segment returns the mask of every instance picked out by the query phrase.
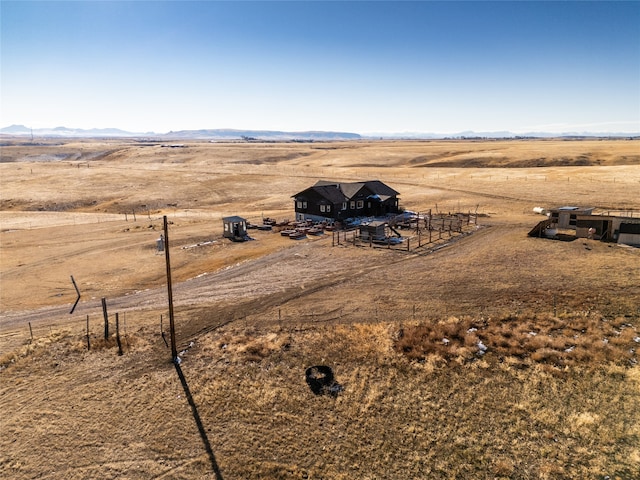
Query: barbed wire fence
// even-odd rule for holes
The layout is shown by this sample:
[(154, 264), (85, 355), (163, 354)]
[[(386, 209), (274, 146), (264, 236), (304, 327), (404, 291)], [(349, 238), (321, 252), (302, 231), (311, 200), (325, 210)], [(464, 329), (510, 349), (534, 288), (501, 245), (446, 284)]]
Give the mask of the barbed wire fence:
[[(547, 315), (559, 318), (566, 314), (587, 316), (597, 314), (610, 318), (640, 316), (640, 307), (633, 307), (623, 303), (614, 304), (605, 299), (600, 303), (594, 303), (579, 309), (572, 300), (553, 295), (532, 298), (527, 301), (514, 301), (491, 305), (476, 305), (472, 301), (451, 303), (439, 298), (428, 299), (414, 302), (400, 301), (396, 303), (373, 299), (369, 302), (349, 303), (347, 298), (342, 304), (326, 307), (312, 304), (308, 305), (286, 304), (267, 308), (255, 313), (248, 311), (242, 315), (212, 320), (208, 327), (197, 333), (183, 333), (178, 329), (177, 344), (182, 348), (203, 335), (226, 325), (248, 330), (259, 328), (277, 329), (293, 332), (334, 324), (437, 322), (452, 317), (468, 317), (490, 319), (508, 316)], [(168, 313), (158, 313), (156, 319), (152, 321), (148, 312), (125, 311), (109, 313), (109, 333), (105, 337), (105, 325), (103, 316), (97, 313), (92, 315), (78, 315), (73, 319), (63, 322), (27, 322), (22, 326), (0, 333), (2, 354), (5, 355), (24, 346), (35, 345), (46, 339), (53, 340), (67, 336), (75, 338), (78, 347), (90, 351), (107, 348), (113, 350), (113, 355), (126, 354), (135, 344), (134, 338), (140, 331), (152, 335), (151, 341), (168, 347)], [(177, 310), (178, 324), (189, 323), (189, 313)], [(117, 313), (119, 318), (119, 329), (115, 329)], [(120, 348), (117, 340), (120, 336)]]

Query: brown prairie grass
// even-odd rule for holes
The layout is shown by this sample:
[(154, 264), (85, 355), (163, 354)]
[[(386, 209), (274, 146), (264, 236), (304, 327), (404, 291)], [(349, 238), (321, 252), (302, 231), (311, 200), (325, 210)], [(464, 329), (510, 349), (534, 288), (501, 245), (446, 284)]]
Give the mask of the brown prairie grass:
[[(530, 328), (537, 326), (538, 336), (571, 329), (557, 328), (570, 319), (582, 330), (595, 329), (594, 339), (613, 324), (613, 330), (633, 330), (624, 320), (607, 322), (600, 318), (541, 319), (525, 316), (499, 319), (450, 318), (413, 325), (390, 323), (245, 327), (232, 323), (199, 337), (189, 349), (182, 352), (182, 368), (225, 480), (275, 478), (343, 479), (360, 478), (492, 478), (634, 478), (638, 475), (639, 368), (626, 363), (596, 363), (593, 357), (559, 368), (544, 359), (547, 352), (558, 357), (561, 343), (535, 340), (524, 359), (498, 351), (488, 334), (495, 325), (496, 338), (527, 339)], [(121, 358), (113, 344), (83, 352), (81, 335), (57, 335), (3, 369), (3, 425), (9, 435), (1, 438), (0, 474), (8, 478), (32, 478), (41, 474), (53, 478), (100, 478), (108, 475), (133, 478), (164, 475), (173, 478), (213, 478), (204, 459), (202, 445), (176, 375), (165, 358), (170, 354), (158, 336), (142, 329), (131, 334), (136, 340)], [(303, 380), (306, 367), (320, 364), (329, 365), (344, 389), (336, 398), (314, 395)], [(34, 450), (32, 442), (55, 446), (44, 463)], [(9, 391), (26, 389), (33, 394), (10, 401)], [(478, 341), (488, 346), (485, 355), (478, 356)], [(78, 428), (76, 417), (96, 427)], [(28, 443), (14, 434), (30, 430)], [(134, 458), (136, 466), (117, 461), (121, 458)], [(421, 347), (432, 353), (416, 355)], [(26, 406), (34, 415), (24, 416)]]
[(59, 344), (59, 342), (70, 337), (70, 332), (67, 330), (56, 330), (45, 336), (27, 340), (23, 346), (15, 350), (4, 353), (0, 355), (0, 370), (14, 363), (23, 358), (43, 354), (50, 345), (55, 344)]
[(614, 363), (624, 365), (635, 365), (637, 361), (636, 349), (640, 346), (640, 339), (637, 328), (624, 318), (607, 319), (597, 315), (565, 315), (561, 318), (545, 315), (530, 315), (517, 316), (509, 315), (495, 319), (478, 320), (468, 317), (458, 318), (454, 317), (438, 322), (424, 322), (401, 329), (394, 347), (409, 359), (423, 361), (432, 354), (444, 360), (471, 361), (490, 353), (501, 361), (511, 356), (523, 365), (533, 362), (550, 365), (558, 368), (574, 365)]

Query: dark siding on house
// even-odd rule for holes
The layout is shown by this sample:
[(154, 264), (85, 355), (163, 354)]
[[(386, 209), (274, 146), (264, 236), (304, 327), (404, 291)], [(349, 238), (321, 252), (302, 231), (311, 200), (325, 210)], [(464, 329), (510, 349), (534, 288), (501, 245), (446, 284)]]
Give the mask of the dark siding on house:
[[(306, 190), (295, 196), (295, 212), (310, 215), (314, 215), (337, 219), (336, 205), (324, 196), (323, 193), (312, 188)], [(329, 211), (326, 210), (328, 206)]]

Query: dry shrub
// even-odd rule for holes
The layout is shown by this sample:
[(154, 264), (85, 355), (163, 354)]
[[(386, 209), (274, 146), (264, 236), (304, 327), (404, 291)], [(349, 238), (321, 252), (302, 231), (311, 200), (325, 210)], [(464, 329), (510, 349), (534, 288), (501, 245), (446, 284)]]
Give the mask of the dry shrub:
[(22, 358), (41, 355), (45, 351), (47, 347), (53, 343), (59, 342), (72, 336), (69, 330), (58, 330), (52, 332), (46, 336), (34, 339), (33, 341), (29, 340), (24, 346), (17, 350), (5, 353), (0, 356), (0, 370), (8, 367)]
[(103, 337), (95, 339), (91, 339), (90, 343), (91, 347), (91, 350), (98, 350), (109, 349), (117, 346), (116, 336), (111, 336), (106, 339)]
[(234, 335), (225, 335), (222, 339), (218, 341), (218, 346), (224, 353), (225, 359), (236, 363), (259, 363), (276, 352), (281, 351), (288, 348), (290, 344), (287, 336), (274, 333), (263, 334), (256, 331)]
[(514, 473), (515, 467), (513, 461), (509, 459), (502, 458), (494, 461), (492, 468), (493, 474), (499, 477), (510, 477)]
[(467, 361), (483, 356), (479, 344), (487, 346), (486, 353), (497, 355), (499, 359), (510, 358), (525, 362), (529, 361), (557, 367), (581, 364), (591, 365), (613, 363), (629, 366), (637, 363), (636, 351), (640, 345), (640, 339), (637, 328), (624, 318), (609, 320), (598, 316), (579, 314), (574, 315), (566, 314), (561, 317), (546, 315), (525, 314), (520, 316), (506, 316), (498, 319), (478, 320), (452, 317), (444, 321), (426, 323), (404, 328), (395, 343), (396, 350), (412, 360), (422, 361), (429, 355), (437, 355), (446, 360)]
[(479, 351), (477, 345), (480, 340), (474, 333), (471, 318), (461, 318), (451, 317), (446, 320), (438, 323), (417, 325), (404, 328), (395, 343), (395, 348), (411, 360), (423, 361), (430, 355), (438, 356), (446, 360), (453, 359), (461, 363), (468, 361)]
[(533, 361), (541, 363), (548, 363), (557, 364), (561, 363), (562, 356), (560, 352), (551, 348), (540, 348), (532, 353), (531, 358)]

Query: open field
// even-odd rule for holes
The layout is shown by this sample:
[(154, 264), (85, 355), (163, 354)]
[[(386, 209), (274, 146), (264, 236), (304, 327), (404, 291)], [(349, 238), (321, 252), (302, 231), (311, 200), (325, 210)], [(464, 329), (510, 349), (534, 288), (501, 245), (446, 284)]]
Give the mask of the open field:
[[(534, 206), (583, 205), (640, 216), (640, 140), (557, 140), (288, 143), (185, 143), (180, 147), (138, 141), (44, 141), (36, 146), (9, 139), (2, 148), (0, 203), (0, 429), (0, 475), (4, 478), (363, 478), (640, 478), (640, 305), (640, 249), (580, 239), (570, 242), (528, 238), (527, 233), (542, 217), (531, 212)], [(292, 196), (320, 179), (347, 181), (379, 179), (399, 191), (402, 206), (413, 211), (478, 212), (478, 223), (465, 234), (408, 252), (333, 244), (331, 235), (293, 242), (273, 232), (250, 231), (255, 241), (235, 244), (222, 239), (222, 216), (241, 215), (258, 224), (263, 216), (294, 219)], [(168, 326), (165, 257), (155, 251), (164, 215), (168, 216), (177, 331), (185, 381), (182, 385), (160, 333), (160, 315)], [(304, 381), (305, 368), (322, 363), (331, 366), (344, 389), (336, 398), (313, 395)], [(106, 297), (111, 317), (119, 312), (125, 353), (118, 357), (114, 338), (103, 338), (101, 298)], [(73, 275), (83, 296), (73, 315), (68, 314), (76, 296), (69, 276)], [(91, 350), (86, 345), (86, 316), (90, 320)], [(186, 384), (194, 404), (186, 402)]]

